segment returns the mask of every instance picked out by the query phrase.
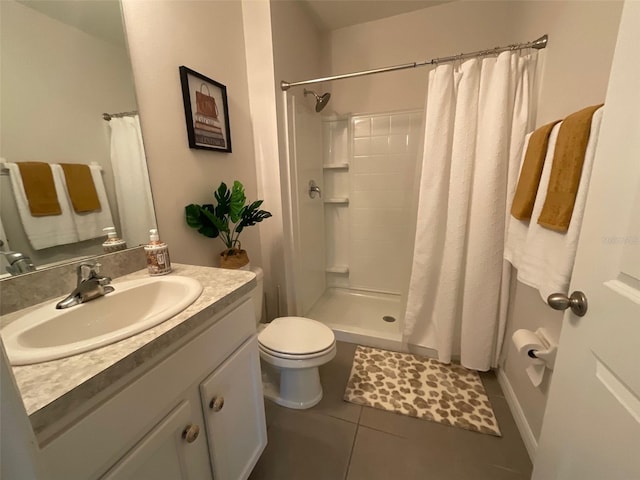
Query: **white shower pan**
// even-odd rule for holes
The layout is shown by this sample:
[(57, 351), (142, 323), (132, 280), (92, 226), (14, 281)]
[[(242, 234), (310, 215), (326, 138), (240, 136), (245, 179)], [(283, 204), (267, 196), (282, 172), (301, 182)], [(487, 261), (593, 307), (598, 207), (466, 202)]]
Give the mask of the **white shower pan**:
[[(401, 304), (400, 295), (389, 294), (338, 288), (327, 288), (324, 293), (313, 306), (305, 316), (320, 321), (334, 330), (337, 340), (390, 349), (399, 349), (401, 344)], [(393, 322), (385, 321), (382, 317), (392, 317), (397, 319)]]

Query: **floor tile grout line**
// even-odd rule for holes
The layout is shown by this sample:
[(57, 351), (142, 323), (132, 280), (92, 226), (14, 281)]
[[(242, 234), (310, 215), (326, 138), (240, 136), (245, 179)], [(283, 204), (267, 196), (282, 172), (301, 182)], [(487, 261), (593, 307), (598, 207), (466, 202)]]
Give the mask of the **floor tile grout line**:
[(349, 475), (351, 464), (352, 459), (355, 448), (356, 438), (357, 440), (358, 432), (360, 427), (359, 422), (356, 426), (356, 427), (350, 453), (349, 452), (349, 457), (345, 474), (344, 480), (347, 480)]
[(522, 472), (521, 469), (517, 469), (513, 467), (509, 467), (494, 463), (490, 463), (490, 465), (494, 467), (511, 473), (515, 473), (521, 475), (526, 475), (526, 473)]
[(355, 445), (360, 426), (360, 420), (362, 415), (363, 409), (361, 405), (358, 417), (356, 424), (356, 429), (354, 434), (354, 438), (352, 443), (351, 450), (349, 456), (347, 467), (345, 474), (344, 480), (347, 480), (349, 475), (351, 464), (352, 459), (355, 448)]
[(397, 438), (407, 440), (411, 440), (409, 437), (386, 431), (379, 428), (374, 427), (366, 425), (359, 424), (358, 426), (361, 427), (377, 432)]
[(334, 415), (327, 413), (323, 413), (319, 415), (321, 415), (338, 420), (349, 423), (350, 424), (358, 424), (358, 420), (352, 421), (354, 420), (347, 419)]

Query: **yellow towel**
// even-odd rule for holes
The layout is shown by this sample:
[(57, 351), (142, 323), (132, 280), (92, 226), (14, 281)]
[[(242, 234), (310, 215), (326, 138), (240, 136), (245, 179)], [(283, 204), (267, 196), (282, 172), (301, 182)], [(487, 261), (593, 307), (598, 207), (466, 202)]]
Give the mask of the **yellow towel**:
[(31, 215), (36, 217), (43, 216), (59, 215), (62, 214), (53, 179), (53, 175), (49, 164), (42, 162), (16, 162), (19, 168), (26, 197), (28, 202)]
[(540, 127), (534, 131), (530, 137), (527, 149), (520, 174), (511, 210), (512, 216), (520, 220), (529, 220), (532, 214), (537, 193), (547, 151), (549, 136), (553, 128), (560, 120), (558, 120)]
[(538, 222), (542, 226), (558, 232), (566, 232), (570, 222), (580, 181), (585, 154), (591, 130), (592, 116), (602, 105), (596, 105), (581, 110), (567, 117), (560, 127), (558, 135), (546, 198)]
[(68, 193), (75, 212), (79, 213), (88, 212), (99, 210), (101, 206), (93, 180), (89, 166), (82, 164), (75, 164), (61, 163), (60, 165), (64, 172)]

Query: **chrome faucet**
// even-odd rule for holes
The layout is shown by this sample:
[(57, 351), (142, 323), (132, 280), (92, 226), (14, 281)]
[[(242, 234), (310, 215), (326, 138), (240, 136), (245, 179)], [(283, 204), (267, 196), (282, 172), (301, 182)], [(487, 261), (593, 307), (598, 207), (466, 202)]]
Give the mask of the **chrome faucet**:
[[(0, 254), (4, 255), (9, 265), (6, 268), (7, 272), (14, 276), (29, 272), (36, 271), (36, 269), (29, 256), (20, 252), (8, 251), (0, 251)], [(4, 244), (0, 239), (0, 247)]]
[(310, 180), (309, 183), (308, 192), (309, 196), (311, 199), (315, 199), (316, 192), (318, 194), (321, 199), (322, 195), (320, 187), (316, 184), (314, 180)]
[(84, 303), (114, 291), (114, 287), (107, 285), (112, 282), (110, 277), (100, 276), (99, 271), (100, 264), (83, 263), (77, 267), (77, 286), (70, 295), (56, 305), (56, 309), (62, 309), (67, 308)]

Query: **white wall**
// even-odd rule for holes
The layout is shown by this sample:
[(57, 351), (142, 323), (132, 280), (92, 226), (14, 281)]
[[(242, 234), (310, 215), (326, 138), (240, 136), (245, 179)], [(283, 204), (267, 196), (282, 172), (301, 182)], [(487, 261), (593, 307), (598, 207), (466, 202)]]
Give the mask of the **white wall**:
[[(137, 109), (130, 62), (125, 46), (109, 43), (16, 2), (12, 0), (4, 0), (0, 2), (1, 16), (1, 104), (0, 155), (10, 161), (32, 161), (80, 163), (98, 162), (103, 168), (105, 185), (110, 202), (112, 215), (117, 227), (118, 215), (110, 158), (109, 133), (102, 116), (103, 112), (131, 111)], [(11, 248), (29, 254), (37, 265), (58, 261), (68, 257), (101, 253), (102, 238), (38, 251), (32, 249), (19, 220), (8, 176), (1, 176), (2, 204), (2, 218)]]
[[(249, 105), (247, 72), (241, 3), (234, 1), (146, 1), (124, 0), (123, 10), (138, 99), (156, 213), (161, 237), (168, 243), (173, 261), (201, 265), (218, 265), (218, 253), (225, 248), (220, 240), (206, 238), (187, 226), (184, 216), (184, 207), (191, 203), (212, 203), (214, 189), (224, 180), (229, 186), (235, 179), (243, 182), (249, 202), (257, 199), (254, 146)], [(182, 64), (225, 85), (227, 89), (233, 154), (189, 149), (178, 68)], [(261, 254), (259, 228), (251, 227), (242, 233), (240, 240), (254, 264), (261, 265)], [(269, 204), (262, 207), (269, 211)]]
[[(328, 34), (328, 49), (324, 63), (331, 67), (322, 74), (335, 74), (411, 62), (502, 45), (533, 40), (545, 33), (549, 35), (549, 47), (543, 52), (544, 60), (536, 125), (541, 125), (556, 118), (561, 118), (581, 108), (604, 100), (621, 11), (621, 1), (597, 1), (587, 2), (559, 1), (459, 1), (363, 24), (336, 30)], [(423, 108), (425, 103), (428, 67), (418, 69), (339, 81), (332, 84), (332, 106), (340, 114)], [(505, 347), (504, 372), (520, 404), (535, 441), (539, 434), (547, 396), (548, 378), (540, 389), (535, 389), (527, 380), (522, 359), (517, 358), (509, 342)], [(507, 339), (515, 329), (546, 327), (559, 334), (561, 315), (547, 307), (536, 291), (517, 282), (513, 282), (507, 334)]]
[[(324, 74), (336, 74), (414, 62), (466, 51), (472, 51), (497, 45), (512, 43), (513, 2), (464, 2), (458, 1), (384, 19), (335, 30), (329, 33), (329, 48), (327, 52), (331, 71)], [(423, 109), (425, 104), (428, 67), (337, 81), (332, 84), (333, 93), (332, 104), (338, 114), (387, 112), (397, 110)]]
[[(502, 45), (533, 40), (546, 32), (549, 36), (549, 46), (544, 53), (546, 61), (540, 95), (539, 124), (575, 111), (582, 106), (601, 101), (604, 97), (621, 8), (620, 1), (458, 1), (329, 32), (325, 63), (331, 70), (322, 74), (335, 74), (412, 62)], [(428, 67), (333, 82), (332, 104), (338, 114), (424, 108)]]

